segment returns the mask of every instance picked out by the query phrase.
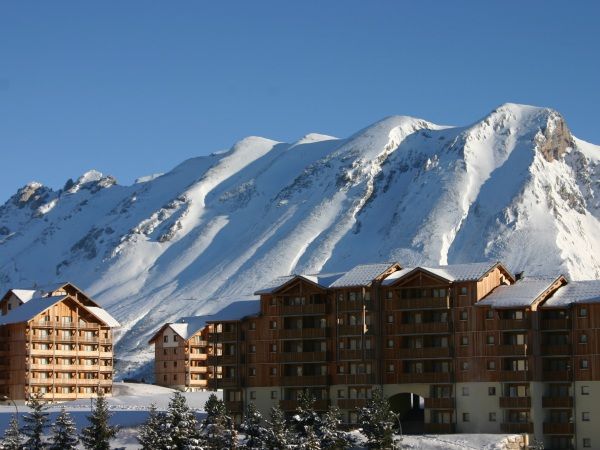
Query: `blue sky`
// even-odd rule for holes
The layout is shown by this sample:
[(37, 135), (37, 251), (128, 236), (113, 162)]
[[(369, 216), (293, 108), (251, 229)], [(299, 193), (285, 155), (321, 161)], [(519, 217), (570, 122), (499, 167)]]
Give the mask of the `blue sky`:
[(178, 2), (118, 1), (90, 2), (74, 1), (32, 2), (7, 0), (0, 3), (0, 204), (28, 181), (35, 180), (56, 188), (92, 168), (114, 176), (124, 185), (140, 176), (168, 170), (185, 159), (230, 147), (236, 141), (250, 134), (291, 142), (312, 131), (343, 137), (387, 115), (404, 114), (425, 118), (437, 123), (464, 125), (475, 121), (506, 101), (553, 107), (562, 113), (576, 136), (600, 145), (600, 91), (598, 87), (600, 58), (599, 2), (519, 1), (301, 1)]

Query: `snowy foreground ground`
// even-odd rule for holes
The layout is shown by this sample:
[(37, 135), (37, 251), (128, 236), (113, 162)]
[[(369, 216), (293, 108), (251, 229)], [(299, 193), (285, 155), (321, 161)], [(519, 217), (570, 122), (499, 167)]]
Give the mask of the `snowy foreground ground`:
[[(167, 406), (173, 390), (153, 385), (126, 383), (115, 383), (113, 388), (114, 396), (107, 399), (113, 414), (112, 423), (119, 424), (122, 428), (117, 438), (112, 442), (113, 448), (132, 450), (140, 448), (136, 440), (137, 431), (136, 427), (144, 421), (150, 404), (155, 403), (159, 409), (164, 410)], [(405, 436), (402, 443), (404, 449), (424, 450), (461, 449), (503, 450), (507, 449), (508, 436), (488, 434), (458, 434), (448, 435)], [(68, 402), (52, 406), (49, 410), (52, 422), (63, 406), (71, 413), (79, 428), (88, 424), (85, 417), (89, 414), (90, 406), (90, 400), (80, 400), (72, 402)], [(211, 392), (184, 393), (190, 407), (198, 410), (201, 416), (204, 404)], [(0, 405), (0, 434), (6, 429), (11, 416), (15, 411), (12, 405)], [(21, 415), (29, 409), (24, 405), (17, 405)]]

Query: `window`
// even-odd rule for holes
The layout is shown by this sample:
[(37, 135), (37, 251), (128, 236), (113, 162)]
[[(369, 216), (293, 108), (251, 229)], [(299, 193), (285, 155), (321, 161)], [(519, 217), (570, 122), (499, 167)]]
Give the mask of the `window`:
[(466, 371), (464, 370), (469, 370), (469, 362), (467, 361), (463, 361), (461, 364), (461, 370)]
[(468, 336), (461, 336), (460, 343), (461, 346), (466, 346), (470, 343), (469, 342)]
[(494, 311), (492, 309), (488, 309), (487, 311), (486, 309), (486, 319), (489, 320), (494, 319)]
[(270, 398), (273, 399), (277, 399), (278, 397), (278, 392), (276, 390), (272, 390), (274, 391), (271, 391)]
[(583, 447), (586, 448), (591, 448), (591, 439), (589, 438), (583, 438)]
[(386, 299), (392, 299), (393, 297), (393, 293), (392, 291), (388, 291), (386, 294)]
[(588, 313), (587, 308), (585, 307), (581, 307), (579, 311), (579, 317), (587, 317)]
[(465, 286), (464, 286), (460, 288), (460, 295), (467, 295), (468, 291), (467, 287)]
[(491, 386), (489, 387), (488, 388), (488, 395), (493, 396), (497, 395), (496, 394), (496, 387)]
[(492, 335), (488, 335), (487, 338), (487, 343), (488, 345), (492, 345), (495, 344), (495, 337)]
[(588, 359), (584, 359), (580, 360), (580, 368), (583, 369), (588, 369), (589, 367), (589, 363)]
[(463, 422), (469, 422), (470, 420), (470, 413), (464, 413), (463, 412), (462, 417)]
[(174, 361), (174, 367), (177, 367), (177, 361)]
[(394, 321), (394, 316), (390, 314), (390, 315), (387, 316), (387, 323), (393, 323)]
[(163, 352), (164, 355), (167, 355), (167, 349), (164, 349)]
[(590, 413), (588, 412), (582, 412), (582, 421), (590, 421)]
[(467, 387), (462, 387), (462, 396), (469, 396), (469, 388)]
[(277, 344), (271, 344), (271, 352), (275, 353), (276, 351), (277, 353)]
[(590, 393), (590, 391), (589, 386), (581, 386), (581, 395), (589, 395)]
[(255, 400), (256, 398), (256, 391), (250, 391), (250, 399)]
[(251, 344), (249, 348), (249, 352), (252, 353), (256, 353), (256, 345), (252, 344)]
[(249, 371), (249, 376), (254, 377), (252, 376), (256, 376), (256, 368), (250, 368)]
[(272, 367), (271, 369), (270, 367), (270, 375), (273, 376), (277, 375), (277, 369), (276, 367)]
[(270, 320), (269, 326), (270, 324), (270, 329), (277, 329), (277, 321), (273, 320), (271, 322)]
[(487, 370), (496, 370), (496, 362), (493, 360), (491, 360), (487, 362)]
[(394, 372), (395, 366), (394, 368), (394, 364), (388, 364), (387, 371), (389, 373), (390, 373)]
[(494, 412), (490, 412), (488, 416), (489, 421), (492, 422), (496, 422), (496, 413)]
[(588, 342), (588, 338), (587, 334), (584, 333), (579, 336), (579, 343), (584, 344), (586, 344)]
[(394, 346), (394, 341), (393, 339), (389, 339), (388, 341), (387, 339), (387, 348), (393, 348)]
[(460, 320), (466, 321), (468, 318), (468, 311), (466, 310), (461, 310), (460, 313)]
[(178, 335), (173, 335), (173, 341), (176, 342), (178, 341)]

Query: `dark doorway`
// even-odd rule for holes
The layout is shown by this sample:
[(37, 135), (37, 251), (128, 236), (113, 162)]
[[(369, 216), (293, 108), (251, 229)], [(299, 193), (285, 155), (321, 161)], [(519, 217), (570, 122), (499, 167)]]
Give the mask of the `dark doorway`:
[(417, 394), (409, 393), (400, 393), (389, 398), (392, 410), (399, 416), (401, 423), (403, 434), (423, 434), (424, 430), (424, 399)]

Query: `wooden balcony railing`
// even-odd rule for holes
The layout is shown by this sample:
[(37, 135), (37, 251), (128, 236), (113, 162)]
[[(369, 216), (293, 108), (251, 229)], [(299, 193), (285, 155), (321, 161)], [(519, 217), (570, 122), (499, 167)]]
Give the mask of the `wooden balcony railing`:
[(367, 334), (368, 327), (363, 326), (365, 325), (344, 325), (337, 327), (337, 332), (338, 336), (352, 336), (356, 335), (359, 336), (363, 334)]
[(328, 377), (324, 375), (316, 375), (312, 376), (285, 376), (281, 377), (281, 384), (284, 386), (299, 386), (303, 387), (310, 386), (324, 386), (328, 385)]
[(559, 422), (543, 422), (543, 434), (563, 434), (570, 435), (574, 434), (574, 423), (565, 422), (567, 423)]
[(386, 324), (386, 333), (391, 335), (396, 334), (416, 334), (420, 335), (425, 334), (437, 334), (435, 333), (444, 334), (449, 333), (449, 322), (427, 322), (425, 323), (412, 323), (390, 324)]
[(450, 305), (449, 299), (445, 298), (414, 298), (410, 299), (397, 299), (393, 300), (392, 305), (393, 309), (409, 309), (413, 310), (426, 309), (448, 309)]
[(329, 328), (302, 328), (300, 329), (294, 328), (292, 329), (283, 329), (279, 330), (278, 337), (281, 339), (302, 339), (321, 338), (325, 338), (329, 336)]
[(498, 325), (500, 330), (529, 330), (530, 326), (530, 321), (527, 317), (527, 319), (500, 319)]
[(517, 434), (520, 433), (526, 433), (530, 434), (533, 433), (533, 423), (529, 422), (502, 422), (501, 425), (501, 431), (504, 433), (513, 433)]
[(425, 408), (434, 409), (454, 409), (454, 398), (448, 397), (438, 398), (434, 398), (430, 397), (424, 399), (424, 404)]
[(238, 360), (236, 355), (212, 355), (207, 357), (207, 365), (214, 366), (233, 365), (237, 365)]
[(570, 344), (563, 344), (559, 345), (541, 345), (541, 356), (566, 356), (571, 354), (572, 349)]
[(507, 370), (503, 370), (499, 372), (499, 380), (506, 381), (530, 381), (532, 376), (532, 371), (519, 371)]
[(450, 434), (455, 433), (455, 424), (449, 423), (424, 423), (424, 432), (431, 434)]
[(327, 361), (327, 352), (285, 352), (279, 354), (279, 360), (282, 362), (323, 362)]
[(373, 350), (339, 350), (338, 355), (339, 360), (358, 360), (371, 359), (375, 358), (375, 354)]
[(504, 396), (499, 398), (499, 403), (501, 408), (531, 408), (531, 397), (527, 396), (528, 397), (508, 397)]
[(571, 381), (571, 373), (567, 370), (555, 370), (557, 371), (544, 370), (542, 374), (542, 381)]
[(326, 304), (308, 304), (306, 305), (281, 305), (277, 307), (278, 315), (284, 316), (295, 315), (322, 315), (326, 314), (328, 309)]
[(452, 376), (452, 372), (424, 372), (420, 373), (408, 373), (386, 374), (385, 377), (386, 383), (396, 383), (400, 384), (405, 383), (447, 383), (451, 382)]
[(573, 408), (573, 397), (569, 396), (560, 397), (548, 396), (542, 396), (542, 408)]
[(498, 345), (496, 346), (488, 346), (493, 353), (495, 351), (498, 356), (523, 356), (527, 354), (527, 345)]
[(363, 385), (374, 384), (376, 380), (375, 374), (335, 374), (335, 384), (346, 384), (350, 385), (354, 384), (359, 385)]
[(234, 388), (242, 386), (241, 383), (235, 378), (212, 378), (208, 380), (208, 386), (212, 389)]
[(540, 326), (541, 330), (571, 330), (571, 319), (542, 319), (540, 322)]
[(388, 349), (385, 350), (385, 357), (389, 359), (409, 359), (407, 358), (416, 359), (439, 358), (446, 358), (450, 357), (450, 347), (424, 347), (422, 348), (410, 348)]

